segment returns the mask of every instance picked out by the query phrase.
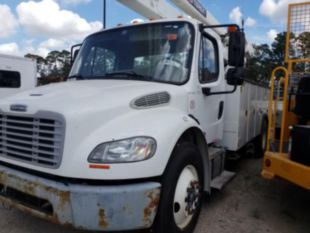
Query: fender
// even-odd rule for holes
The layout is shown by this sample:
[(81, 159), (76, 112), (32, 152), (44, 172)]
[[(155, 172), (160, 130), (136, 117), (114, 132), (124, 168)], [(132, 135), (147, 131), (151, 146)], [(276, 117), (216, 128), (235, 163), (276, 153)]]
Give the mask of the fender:
[[(202, 131), (197, 123), (185, 113), (175, 108), (167, 107), (161, 107), (144, 110), (131, 111), (128, 114), (122, 115), (103, 125), (94, 132), (87, 136), (76, 148), (74, 152), (76, 163), (72, 164), (72, 158), (70, 168), (71, 172), (77, 170), (76, 176), (80, 176), (91, 179), (118, 180), (137, 179), (162, 176), (175, 146), (182, 134), (190, 128), (196, 128)], [(145, 161), (126, 163), (114, 164), (110, 164), (110, 169), (105, 171), (92, 169), (84, 169), (88, 166), (87, 159), (92, 150), (99, 144), (110, 141), (124, 139), (137, 136), (149, 136), (154, 138), (157, 143), (157, 150), (153, 157)], [(83, 173), (81, 175), (81, 169), (83, 169)]]

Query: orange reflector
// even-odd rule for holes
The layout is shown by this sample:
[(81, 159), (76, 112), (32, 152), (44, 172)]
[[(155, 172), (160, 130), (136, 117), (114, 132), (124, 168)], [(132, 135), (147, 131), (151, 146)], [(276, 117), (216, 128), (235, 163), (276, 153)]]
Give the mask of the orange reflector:
[(90, 163), (89, 168), (94, 169), (108, 169), (106, 170), (110, 169), (110, 166), (108, 165), (101, 165), (95, 164), (91, 164)]
[(229, 26), (228, 28), (228, 32), (234, 32), (238, 30), (239, 29), (235, 26)]
[(176, 17), (179, 19), (183, 19), (184, 18), (183, 15), (180, 15)]
[(167, 34), (167, 40), (172, 41), (173, 41), (177, 40), (177, 34)]
[(271, 161), (268, 159), (265, 160), (265, 165), (266, 167), (270, 167), (271, 165)]

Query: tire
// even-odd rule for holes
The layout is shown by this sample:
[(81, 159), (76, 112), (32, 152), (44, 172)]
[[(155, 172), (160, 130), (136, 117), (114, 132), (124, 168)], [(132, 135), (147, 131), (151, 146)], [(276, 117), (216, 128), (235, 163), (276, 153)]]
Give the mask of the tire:
[(268, 121), (267, 117), (264, 117), (262, 121), (261, 132), (262, 133), (258, 136), (256, 144), (256, 148), (255, 157), (257, 158), (261, 158), (263, 157), (265, 152), (267, 148), (267, 143), (268, 125)]
[(203, 181), (203, 163), (199, 152), (195, 146), (190, 143), (183, 143), (176, 147), (173, 153), (172, 158), (167, 167), (162, 178), (162, 191), (161, 198), (154, 228), (156, 233), (189, 233), (193, 232), (197, 222), (201, 208), (202, 203)]

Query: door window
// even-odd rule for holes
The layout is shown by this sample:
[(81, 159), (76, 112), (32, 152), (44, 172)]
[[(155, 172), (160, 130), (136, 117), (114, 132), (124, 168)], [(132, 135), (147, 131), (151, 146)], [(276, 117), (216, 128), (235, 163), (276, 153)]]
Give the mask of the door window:
[(219, 68), (218, 51), (218, 47), (215, 39), (211, 38), (212, 37), (203, 36), (202, 39), (200, 52), (199, 61), (199, 81), (202, 83), (206, 83), (213, 82), (217, 80), (219, 75)]

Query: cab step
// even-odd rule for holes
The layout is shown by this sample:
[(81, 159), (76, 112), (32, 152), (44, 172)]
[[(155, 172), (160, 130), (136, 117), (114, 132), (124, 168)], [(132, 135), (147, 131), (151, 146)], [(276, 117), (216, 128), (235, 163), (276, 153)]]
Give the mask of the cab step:
[(225, 162), (226, 152), (225, 148), (221, 147), (213, 146), (211, 146), (207, 149), (209, 149), (209, 158), (211, 166), (211, 180), (212, 178), (211, 184), (211, 188), (221, 190), (224, 186), (226, 184), (235, 176), (235, 173), (233, 172), (228, 171), (224, 170), (224, 166)]
[(234, 172), (224, 170), (220, 175), (214, 178), (211, 182), (211, 188), (218, 189), (216, 190), (220, 190), (237, 174)]

